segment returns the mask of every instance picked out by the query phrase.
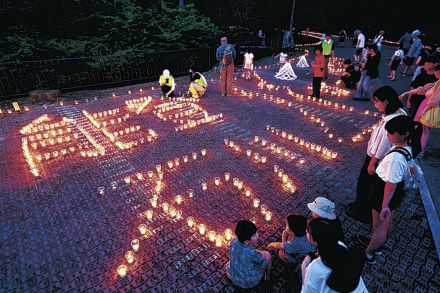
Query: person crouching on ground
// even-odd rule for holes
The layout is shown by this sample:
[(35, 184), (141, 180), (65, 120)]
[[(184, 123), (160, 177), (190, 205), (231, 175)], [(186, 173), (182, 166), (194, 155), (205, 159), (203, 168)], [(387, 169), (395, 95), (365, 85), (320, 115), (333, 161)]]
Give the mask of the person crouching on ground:
[(189, 91), (192, 95), (193, 98), (198, 98), (202, 97), (206, 90), (207, 86), (207, 82), (204, 76), (200, 73), (195, 71), (193, 67), (188, 70), (190, 77), (190, 82)]
[(159, 79), (159, 83), (163, 94), (166, 98), (171, 97), (175, 96), (174, 95), (175, 86), (176, 86), (173, 76), (171, 75), (169, 70), (165, 69)]
[(299, 260), (304, 258), (309, 252), (314, 252), (315, 248), (307, 239), (306, 234), (307, 220), (304, 216), (291, 214), (286, 219), (286, 228), (282, 233), (281, 242), (276, 242), (270, 243), (267, 247), (269, 251), (276, 249), (278, 250), (278, 254), (280, 258), (284, 263), (289, 264), (297, 264)]
[(356, 84), (360, 79), (360, 71), (355, 69), (354, 65), (352, 63), (351, 59), (345, 59), (344, 62), (345, 71), (342, 73), (341, 78), (347, 88), (351, 89), (355, 89), (356, 88)]
[(246, 289), (256, 287), (263, 279), (267, 281), (270, 280), (270, 276), (272, 264), (272, 258), (270, 252), (258, 250), (252, 247), (256, 245), (258, 238), (257, 228), (254, 223), (246, 220), (242, 220), (237, 223), (235, 230), (236, 238), (231, 241), (230, 246), (230, 261), (227, 265), (226, 274), (236, 287)]
[(313, 63), (311, 64), (313, 72), (313, 84), (312, 82), (313, 90), (312, 97), (320, 98), (321, 84), (323, 77), (324, 77), (325, 59), (324, 55), (322, 54), (322, 50), (323, 50), (321, 46), (317, 46), (316, 48), (315, 46), (315, 59)]
[(335, 213), (335, 204), (327, 198), (323, 197), (317, 197), (312, 203), (308, 203), (307, 206), (310, 210), (313, 218), (320, 218), (328, 220), (330, 224), (329, 229), (331, 229), (334, 234), (340, 241), (345, 242), (344, 234), (342, 229), (342, 225), (340, 221), (337, 217)]

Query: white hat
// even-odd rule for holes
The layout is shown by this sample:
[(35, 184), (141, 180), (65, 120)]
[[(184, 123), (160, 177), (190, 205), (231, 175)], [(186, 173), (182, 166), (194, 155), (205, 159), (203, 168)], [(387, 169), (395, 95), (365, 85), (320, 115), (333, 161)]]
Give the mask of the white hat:
[(307, 205), (310, 210), (319, 216), (327, 219), (332, 220), (336, 219), (336, 214), (334, 213), (335, 209), (335, 204), (331, 201), (328, 199), (324, 197), (317, 197), (312, 203), (308, 203)]
[(413, 31), (412, 34), (413, 35), (420, 36), (421, 35), (421, 31), (417, 29)]
[(170, 71), (166, 69), (164, 70), (163, 71), (163, 75), (165, 79), (168, 79), (170, 76)]

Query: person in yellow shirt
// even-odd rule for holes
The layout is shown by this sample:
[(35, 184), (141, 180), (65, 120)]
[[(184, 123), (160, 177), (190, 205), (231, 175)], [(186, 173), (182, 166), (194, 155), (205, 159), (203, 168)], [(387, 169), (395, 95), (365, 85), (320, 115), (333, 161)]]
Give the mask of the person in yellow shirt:
[(174, 79), (172, 75), (170, 75), (170, 71), (167, 69), (165, 69), (159, 79), (159, 83), (164, 96), (167, 98), (169, 97), (173, 97), (174, 95), (175, 86), (176, 86)]
[(193, 98), (198, 98), (202, 97), (206, 90), (207, 86), (207, 82), (204, 76), (200, 73), (195, 71), (193, 67), (188, 70), (190, 77), (190, 82), (189, 91), (192, 95)]

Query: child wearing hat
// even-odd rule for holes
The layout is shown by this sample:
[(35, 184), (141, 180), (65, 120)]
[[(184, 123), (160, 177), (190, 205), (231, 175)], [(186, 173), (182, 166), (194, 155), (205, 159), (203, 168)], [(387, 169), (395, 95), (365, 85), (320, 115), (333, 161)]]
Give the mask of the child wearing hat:
[(335, 213), (335, 204), (327, 198), (323, 197), (317, 197), (312, 203), (308, 203), (307, 206), (310, 210), (313, 218), (323, 218), (329, 220), (330, 225), (329, 229), (331, 229), (335, 234), (341, 242), (345, 242), (345, 239), (342, 228), (342, 225), (340, 221), (337, 217)]
[(278, 250), (278, 254), (280, 258), (284, 263), (288, 264), (292, 264), (296, 263), (310, 252), (314, 252), (315, 248), (308, 240), (306, 234), (307, 220), (304, 216), (291, 214), (286, 219), (286, 227), (282, 234), (282, 241), (270, 243), (267, 247), (269, 251), (276, 249)]
[(237, 237), (230, 242), (230, 261), (227, 265), (226, 271), (226, 275), (230, 278), (234, 285), (240, 288), (246, 289), (255, 287), (264, 279), (269, 281), (272, 264), (272, 258), (270, 252), (266, 251), (261, 251), (254, 248), (258, 239), (257, 227), (251, 221), (241, 220), (236, 225), (235, 233)]

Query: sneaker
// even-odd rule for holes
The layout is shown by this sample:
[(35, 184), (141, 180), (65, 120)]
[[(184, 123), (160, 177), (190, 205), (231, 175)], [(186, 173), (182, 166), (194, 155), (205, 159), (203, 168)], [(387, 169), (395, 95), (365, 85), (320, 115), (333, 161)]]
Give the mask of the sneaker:
[(365, 255), (364, 262), (367, 264), (375, 264), (376, 262), (376, 258), (374, 254), (372, 257), (368, 257), (366, 253)]

